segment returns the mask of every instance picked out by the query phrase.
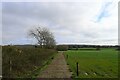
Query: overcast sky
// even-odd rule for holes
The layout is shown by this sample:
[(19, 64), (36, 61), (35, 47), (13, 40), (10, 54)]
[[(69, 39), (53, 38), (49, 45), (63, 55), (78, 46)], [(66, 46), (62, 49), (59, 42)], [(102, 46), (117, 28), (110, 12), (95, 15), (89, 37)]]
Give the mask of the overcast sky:
[(118, 0), (113, 0), (105, 1), (107, 0), (93, 1), (87, 1), (83, 0), (85, 1), (77, 2), (30, 2), (3, 2), (2, 5), (2, 44), (35, 44), (36, 42), (31, 38), (27, 36), (27, 33), (29, 29), (39, 26), (44, 26), (50, 29), (51, 32), (53, 32), (56, 40), (57, 44), (101, 44), (114, 44), (114, 45), (118, 43)]

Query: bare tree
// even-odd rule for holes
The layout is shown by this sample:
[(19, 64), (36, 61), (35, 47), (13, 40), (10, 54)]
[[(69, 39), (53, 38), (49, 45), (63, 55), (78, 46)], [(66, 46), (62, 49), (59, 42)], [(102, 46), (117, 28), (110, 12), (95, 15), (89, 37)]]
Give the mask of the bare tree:
[(51, 48), (55, 47), (55, 45), (56, 43), (52, 32), (48, 31), (50, 30), (44, 27), (37, 27), (39, 28), (31, 29), (29, 32), (29, 36), (31, 36), (35, 38), (40, 46), (43, 48), (43, 47), (46, 48)]

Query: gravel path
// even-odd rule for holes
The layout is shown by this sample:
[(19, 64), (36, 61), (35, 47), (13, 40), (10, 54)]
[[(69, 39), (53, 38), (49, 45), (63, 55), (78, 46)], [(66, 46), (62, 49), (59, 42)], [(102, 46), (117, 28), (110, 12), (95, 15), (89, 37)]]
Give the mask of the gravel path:
[(46, 69), (42, 71), (38, 77), (41, 78), (70, 78), (72, 74), (69, 70), (68, 66), (65, 60), (64, 56), (62, 52), (59, 52), (49, 65), (48, 65)]

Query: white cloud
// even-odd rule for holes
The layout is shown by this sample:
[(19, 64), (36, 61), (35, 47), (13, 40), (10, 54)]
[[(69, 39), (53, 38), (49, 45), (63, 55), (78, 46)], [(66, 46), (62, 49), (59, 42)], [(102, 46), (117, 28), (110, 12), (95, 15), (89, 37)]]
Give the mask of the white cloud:
[[(0, 44), (2, 44), (2, 18), (0, 18)], [(0, 17), (2, 17), (2, 3), (0, 3)]]
[[(58, 43), (79, 43), (98, 44), (117, 44), (118, 32), (118, 23), (117, 16), (118, 18), (117, 5), (117, 1), (111, 1), (111, 4), (110, 4), (106, 7), (107, 6), (103, 7), (105, 5), (109, 3), (105, 1), (100, 0), (102, 1), (96, 1), (86, 2), (88, 1), (80, 2), (69, 2), (63, 3), (65, 2), (43, 3), (3, 3), (3, 30), (4, 36), (10, 36), (12, 35), (11, 39), (6, 39), (5, 41), (9, 42), (9, 40), (14, 40), (19, 39), (18, 34), (20, 35), (20, 38), (25, 38), (26, 33), (31, 26), (37, 25), (39, 24), (48, 27), (54, 34)], [(96, 21), (102, 12), (106, 11), (105, 12), (107, 11), (108, 16), (102, 16), (101, 20), (97, 21)], [(14, 33), (14, 34), (12, 33), (13, 31)]]

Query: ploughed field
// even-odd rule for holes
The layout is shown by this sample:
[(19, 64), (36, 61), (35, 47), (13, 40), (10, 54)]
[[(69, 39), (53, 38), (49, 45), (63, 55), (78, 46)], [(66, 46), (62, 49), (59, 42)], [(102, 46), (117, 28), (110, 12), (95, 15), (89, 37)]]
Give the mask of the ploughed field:
[(53, 60), (50, 58), (54, 58), (53, 57), (57, 52), (56, 50), (48, 49), (35, 48), (34, 46), (32, 47), (24, 47), (8, 46), (2, 46), (2, 74), (3, 78), (28, 78), (36, 75), (35, 74), (38, 70), (39, 72), (41, 68), (47, 64), (48, 64), (48, 61)]
[[(91, 50), (87, 48), (88, 49), (83, 48), (81, 49), (75, 50), (71, 50), (65, 51), (65, 55), (67, 62), (68, 63), (70, 68), (73, 73), (73, 77), (76, 78), (117, 78), (118, 76), (118, 51), (114, 48), (101, 48), (100, 50), (92, 49)], [(77, 61), (79, 65), (78, 66), (78, 73), (79, 73), (77, 77), (77, 64), (76, 66)]]

